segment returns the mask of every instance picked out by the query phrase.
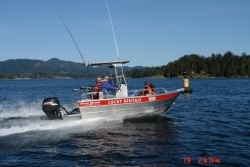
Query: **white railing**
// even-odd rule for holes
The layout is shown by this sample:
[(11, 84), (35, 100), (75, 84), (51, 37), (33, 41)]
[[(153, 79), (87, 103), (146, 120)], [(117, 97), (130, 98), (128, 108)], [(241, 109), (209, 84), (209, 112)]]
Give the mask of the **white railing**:
[[(129, 97), (134, 96), (140, 96), (142, 91), (143, 90), (130, 90), (132, 91), (128, 91), (128, 96), (131, 96)], [(163, 88), (154, 88), (154, 94), (158, 94), (167, 93), (167, 92), (168, 91)]]
[[(82, 100), (86, 100), (89, 99), (89, 100), (93, 99), (93, 94), (98, 92), (83, 92), (82, 95)], [(131, 97), (135, 96), (139, 96), (141, 95), (141, 91), (143, 90), (130, 90), (132, 91), (128, 91), (128, 96)], [(168, 91), (163, 88), (154, 88), (154, 94), (159, 94), (168, 93), (166, 92)], [(107, 99), (111, 98), (115, 98), (115, 95), (111, 94), (105, 94), (107, 95), (103, 95), (103, 98)]]
[[(88, 100), (86, 99), (92, 100), (93, 99), (93, 95), (94, 93), (98, 93), (99, 92), (85, 92), (83, 93), (82, 94), (82, 100)], [(105, 95), (101, 95), (104, 96), (100, 99), (104, 98), (107, 99), (111, 98), (115, 98), (115, 95), (111, 94), (107, 94)], [(100, 97), (100, 91), (99, 93), (99, 97)]]

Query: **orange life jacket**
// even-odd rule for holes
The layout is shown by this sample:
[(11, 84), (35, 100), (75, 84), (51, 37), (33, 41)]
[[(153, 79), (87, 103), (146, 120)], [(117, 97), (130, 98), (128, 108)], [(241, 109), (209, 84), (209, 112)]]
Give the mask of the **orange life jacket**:
[(93, 95), (93, 99), (98, 99), (99, 97), (99, 91), (101, 84), (101, 82), (96, 82), (95, 86), (93, 88), (93, 93), (94, 91)]
[(141, 94), (143, 95), (150, 94), (154, 94), (154, 91), (153, 93), (152, 88), (148, 86), (148, 87), (143, 89)]
[(99, 92), (99, 88), (101, 84), (100, 82), (96, 82), (95, 86), (93, 88), (93, 92)]

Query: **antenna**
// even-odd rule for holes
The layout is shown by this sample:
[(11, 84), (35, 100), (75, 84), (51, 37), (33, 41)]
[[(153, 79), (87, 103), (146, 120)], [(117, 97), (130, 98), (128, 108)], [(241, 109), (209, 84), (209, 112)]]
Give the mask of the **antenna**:
[(111, 17), (110, 14), (107, 1), (106, 0), (106, 4), (108, 12), (111, 25), (114, 39), (115, 43), (117, 58), (116, 62), (117, 61), (119, 61), (119, 54), (117, 44), (114, 30)]
[(71, 37), (75, 45), (78, 50), (78, 52), (79, 52), (81, 57), (83, 61), (83, 66), (84, 64), (87, 69), (88, 71), (88, 69), (85, 62), (83, 57), (74, 39), (67, 26), (63, 20), (59, 13), (56, 9), (54, 5), (52, 4), (53, 7), (58, 15), (65, 26)]

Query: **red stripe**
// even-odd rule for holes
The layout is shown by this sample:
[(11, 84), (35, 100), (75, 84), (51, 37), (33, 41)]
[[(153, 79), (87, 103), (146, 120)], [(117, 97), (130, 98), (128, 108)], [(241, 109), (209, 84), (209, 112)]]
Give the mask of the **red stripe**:
[(167, 99), (169, 99), (178, 95), (178, 91), (177, 93), (166, 94), (162, 95), (145, 96), (131, 97), (124, 98), (106, 99), (99, 100), (83, 101), (79, 101), (78, 104), (79, 107), (85, 107), (98, 106), (115, 105), (128, 104), (139, 103), (153, 101), (159, 101)]
[(180, 92), (175, 92), (177, 93), (165, 94), (160, 96), (156, 96), (156, 99), (157, 101), (162, 100), (169, 99), (178, 95), (179, 93)]

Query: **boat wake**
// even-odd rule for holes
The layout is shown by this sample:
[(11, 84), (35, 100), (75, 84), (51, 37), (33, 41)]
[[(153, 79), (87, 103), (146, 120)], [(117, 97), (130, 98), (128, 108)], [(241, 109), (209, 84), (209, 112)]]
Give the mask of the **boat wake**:
[(118, 129), (125, 124), (144, 123), (152, 122), (157, 121), (166, 121), (164, 117), (156, 116), (146, 116), (141, 118), (133, 117), (128, 118), (128, 117), (97, 118), (82, 120), (49, 120), (41, 111), (40, 102), (35, 103), (28, 105), (22, 102), (12, 105), (12, 107), (8, 107), (7, 105), (0, 104), (0, 146), (0, 152), (14, 152), (29, 148), (35, 149), (39, 149), (43, 145), (47, 146), (60, 144), (63, 142), (68, 141), (78, 136), (87, 135), (92, 132), (105, 130), (112, 129)]
[(104, 126), (99, 124), (104, 124), (111, 121), (116, 121), (121, 122), (122, 118), (119, 117), (115, 118), (101, 119), (75, 120), (70, 121), (60, 120), (48, 120), (47, 116), (42, 112), (40, 101), (28, 104), (23, 102), (19, 102), (14, 105), (8, 105), (0, 104), (0, 137), (11, 135), (26, 133), (41, 133), (41, 131), (53, 131), (50, 133), (55, 133), (55, 130), (60, 131), (65, 134), (70, 133), (76, 133), (91, 130), (93, 130)]
[(42, 116), (43, 114), (41, 111), (41, 103), (40, 105), (39, 101), (35, 102), (31, 102), (29, 103), (22, 101), (18, 101), (13, 104), (7, 103), (1, 103), (0, 106), (0, 120), (5, 119), (18, 118), (22, 118), (36, 116)]

